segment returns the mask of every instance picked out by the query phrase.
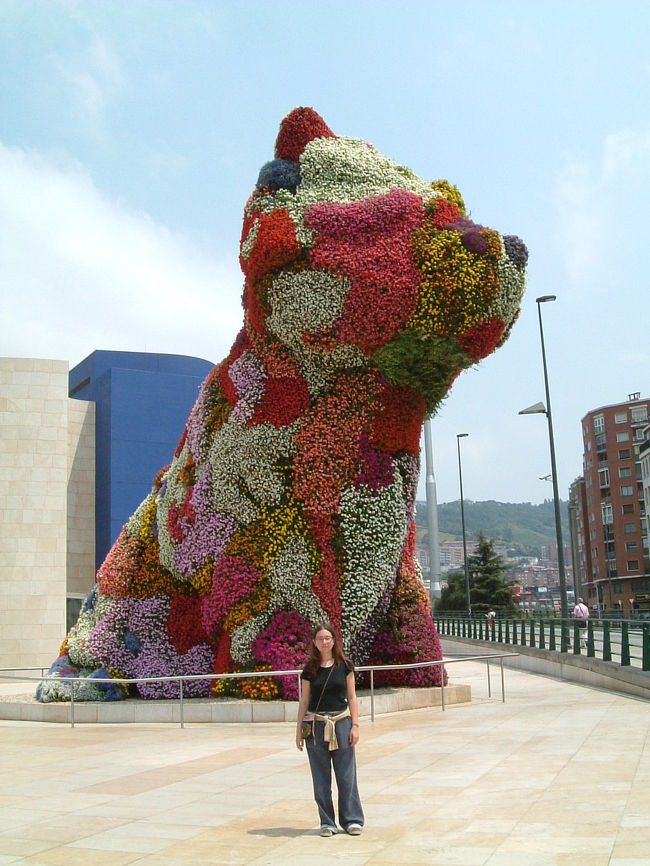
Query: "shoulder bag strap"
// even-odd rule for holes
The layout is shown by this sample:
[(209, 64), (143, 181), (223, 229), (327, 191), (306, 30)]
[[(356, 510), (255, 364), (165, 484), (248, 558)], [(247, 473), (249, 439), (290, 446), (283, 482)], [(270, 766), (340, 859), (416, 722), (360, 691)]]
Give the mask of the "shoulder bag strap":
[(331, 666), (331, 667), (328, 675), (324, 685), (321, 692), (316, 708), (313, 712), (316, 714), (318, 713), (318, 709), (320, 705), (323, 695), (328, 683), (331, 676), (333, 670), (336, 665), (336, 663)]

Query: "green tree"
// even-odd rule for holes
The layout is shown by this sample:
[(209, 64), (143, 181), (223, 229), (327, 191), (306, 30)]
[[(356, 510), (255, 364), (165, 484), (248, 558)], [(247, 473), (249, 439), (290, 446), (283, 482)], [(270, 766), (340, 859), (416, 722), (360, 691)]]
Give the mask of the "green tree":
[[(471, 607), (474, 614), (485, 614), (491, 609), (500, 614), (512, 614), (517, 610), (513, 600), (512, 584), (506, 579), (507, 567), (504, 561), (495, 551), (493, 541), (479, 533), (478, 545), (474, 554), (468, 557), (468, 565), (471, 601)], [(467, 605), (464, 571), (452, 573), (449, 577), (447, 587), (442, 590), (441, 598), (436, 606), (436, 612), (455, 611), (466, 611)]]

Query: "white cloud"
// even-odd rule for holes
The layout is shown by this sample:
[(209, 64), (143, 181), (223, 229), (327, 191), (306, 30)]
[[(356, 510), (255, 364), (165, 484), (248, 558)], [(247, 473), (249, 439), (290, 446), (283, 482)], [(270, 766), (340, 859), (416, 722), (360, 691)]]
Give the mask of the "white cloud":
[(95, 349), (165, 352), (194, 355), (217, 361), (225, 355), (243, 320), (239, 301), (242, 281), (234, 254), (232, 261), (218, 262), (187, 239), (154, 222), (147, 214), (134, 212), (102, 195), (80, 165), (55, 163), (39, 154), (0, 146), (0, 242), (1, 350), (3, 355), (63, 358), (74, 364)]
[(104, 138), (105, 115), (108, 104), (124, 88), (125, 78), (121, 61), (106, 40), (94, 36), (86, 50), (75, 57), (69, 55), (65, 57), (55, 54), (51, 59), (54, 67), (66, 86), (72, 106), (81, 126), (93, 137), (100, 139)]
[(605, 141), (603, 160), (603, 169), (605, 177), (610, 177), (628, 168), (640, 159), (646, 163), (650, 154), (650, 129), (640, 132), (630, 129), (624, 129), (608, 136)]
[(599, 183), (593, 177), (587, 165), (583, 163), (573, 162), (565, 165), (556, 182), (556, 199), (561, 240), (565, 261), (565, 265), (571, 280), (579, 284), (588, 283), (600, 270), (605, 215), (598, 189)]
[(623, 129), (605, 136), (600, 153), (593, 161), (569, 162), (563, 167), (556, 180), (555, 195), (562, 249), (569, 278), (578, 286), (593, 285), (622, 277), (622, 268), (635, 268), (635, 261), (640, 263), (636, 232), (630, 230), (630, 226), (643, 223), (650, 193), (650, 127), (644, 130)]

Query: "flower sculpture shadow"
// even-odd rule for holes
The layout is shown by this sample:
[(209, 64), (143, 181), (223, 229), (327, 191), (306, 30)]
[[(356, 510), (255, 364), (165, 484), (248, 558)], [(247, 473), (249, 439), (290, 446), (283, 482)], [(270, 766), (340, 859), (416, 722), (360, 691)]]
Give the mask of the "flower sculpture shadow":
[[(296, 108), (282, 121), (273, 159), (262, 168), (254, 192), (245, 206), (240, 255), (244, 276), (244, 325), (229, 354), (206, 378), (169, 466), (159, 472), (152, 491), (129, 520), (97, 573), (97, 582), (51, 671), (63, 677), (79, 674), (116, 678), (291, 669), (302, 665), (312, 625), (327, 620), (340, 632), (345, 648), (359, 664), (407, 663), (442, 658), (415, 556), (414, 504), (419, 468), (419, 444), (422, 421), (438, 407), (459, 372), (484, 358), (505, 341), (518, 314), (525, 283), (526, 247), (518, 240), (470, 221), (458, 190), (446, 181), (427, 183), (361, 140), (336, 136), (312, 108)], [(185, 693), (293, 699), (297, 695), (294, 677), (188, 681)], [(392, 672), (376, 682), (423, 686), (440, 682), (439, 667)], [(116, 685), (89, 682), (79, 697), (98, 700), (120, 699), (126, 691)], [(146, 698), (177, 696), (176, 682), (141, 683), (137, 691)], [(40, 700), (67, 699), (61, 680), (49, 679), (39, 690)]]

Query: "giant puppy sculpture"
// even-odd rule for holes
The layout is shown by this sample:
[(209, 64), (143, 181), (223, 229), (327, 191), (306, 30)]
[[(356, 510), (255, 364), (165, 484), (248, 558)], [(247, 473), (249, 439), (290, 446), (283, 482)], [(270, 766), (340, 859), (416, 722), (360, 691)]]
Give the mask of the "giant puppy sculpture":
[[(327, 620), (341, 631), (345, 648), (358, 663), (396, 663), (440, 658), (440, 647), (414, 556), (414, 502), (419, 469), (419, 435), (425, 415), (433, 413), (459, 373), (503, 344), (517, 316), (525, 282), (526, 248), (520, 240), (470, 222), (458, 190), (445, 181), (427, 183), (361, 140), (335, 136), (315, 110), (298, 107), (281, 122), (274, 159), (262, 168), (255, 190), (245, 206), (240, 258), (244, 276), (244, 325), (229, 354), (206, 378), (171, 462), (156, 477), (152, 491), (126, 525), (97, 574), (97, 583), (53, 668), (53, 674), (129, 677), (294, 668), (302, 663), (311, 625)], [(212, 692), (263, 698), (296, 698), (296, 678), (214, 681)], [(420, 686), (440, 681), (438, 668), (393, 673), (389, 681)], [(82, 686), (79, 698), (116, 699), (125, 693), (117, 684)], [(177, 684), (141, 683), (139, 691), (145, 698), (177, 695)], [(63, 699), (68, 691), (52, 679), (39, 690), (41, 700)], [(185, 693), (205, 696), (212, 685), (208, 680), (187, 683)]]

